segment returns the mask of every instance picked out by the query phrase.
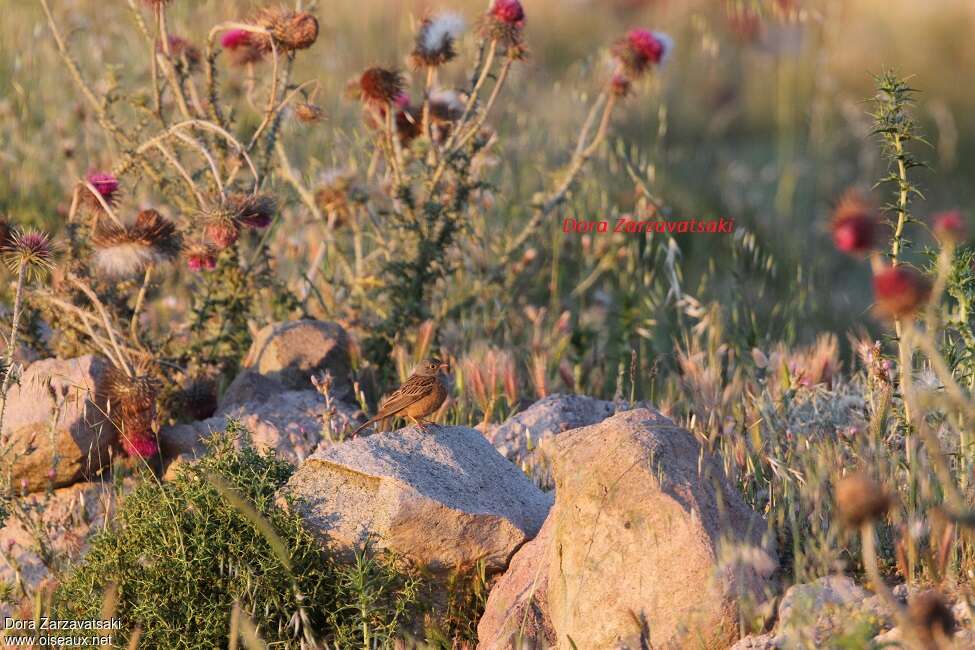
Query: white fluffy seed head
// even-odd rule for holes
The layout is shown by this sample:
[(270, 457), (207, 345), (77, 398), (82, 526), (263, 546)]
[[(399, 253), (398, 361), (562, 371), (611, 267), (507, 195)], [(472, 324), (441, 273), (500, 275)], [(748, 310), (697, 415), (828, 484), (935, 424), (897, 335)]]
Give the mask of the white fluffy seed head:
[(426, 52), (436, 52), (441, 50), (456, 41), (463, 32), (466, 26), (466, 21), (460, 14), (452, 12), (446, 12), (437, 15), (431, 19), (430, 24), (423, 30), (421, 46)]
[(456, 91), (447, 89), (442, 89), (431, 92), (430, 99), (431, 103), (441, 103), (451, 110), (463, 110), (464, 104)]
[(114, 278), (128, 277), (143, 272), (148, 265), (160, 262), (159, 256), (150, 246), (140, 242), (125, 242), (100, 248), (95, 251), (95, 263), (99, 271), (106, 276)]

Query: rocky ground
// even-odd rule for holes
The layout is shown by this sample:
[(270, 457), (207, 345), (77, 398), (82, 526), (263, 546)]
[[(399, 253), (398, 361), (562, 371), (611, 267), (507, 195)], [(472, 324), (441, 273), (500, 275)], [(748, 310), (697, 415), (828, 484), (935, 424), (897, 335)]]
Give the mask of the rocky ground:
[[(514, 648), (526, 640), (536, 647), (618, 648), (762, 648), (827, 647), (852, 626), (867, 626), (877, 644), (899, 640), (897, 621), (882, 599), (842, 575), (781, 589), (776, 555), (762, 518), (748, 508), (715, 459), (706, 453), (694, 436), (648, 405), (622, 405), (581, 396), (550, 396), (486, 432), (458, 426), (438, 426), (426, 434), (413, 427), (337, 443), (322, 434), (364, 419), (351, 399), (346, 335), (339, 326), (311, 320), (271, 326), (259, 334), (240, 374), (223, 396), (216, 414), (208, 420), (162, 429), (164, 462), (190, 462), (205, 451), (203, 440), (233, 417), (252, 431), (257, 448), (270, 449), (299, 467), (279, 497), (290, 496), (310, 529), (340, 556), (370, 541), (439, 573), (483, 561), (493, 586), (477, 630), (481, 649)], [(48, 575), (52, 547), (75, 557), (84, 552), (86, 540), (111, 514), (114, 493), (103, 482), (116, 451), (97, 401), (103, 361), (90, 355), (79, 359), (35, 361), (12, 393), (4, 430), (20, 447), (13, 480), (27, 496), (20, 501), (37, 516), (11, 517), (0, 535), (5, 564), (0, 575), (13, 592), (36, 588)], [(952, 613), (964, 628), (955, 636), (960, 647), (975, 647), (970, 610), (959, 602)], [(312, 384), (311, 377), (327, 372), (333, 379), (327, 400)], [(555, 488), (543, 492), (513, 461), (539, 469), (535, 481)], [(909, 592), (902, 586), (894, 592), (907, 603)], [(743, 639), (747, 621), (756, 632)]]

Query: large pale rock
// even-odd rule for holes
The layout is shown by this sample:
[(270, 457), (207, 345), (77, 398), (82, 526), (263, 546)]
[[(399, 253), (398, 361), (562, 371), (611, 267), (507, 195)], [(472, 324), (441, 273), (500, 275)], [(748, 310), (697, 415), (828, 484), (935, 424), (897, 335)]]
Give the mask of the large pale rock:
[[(306, 319), (272, 324), (265, 327), (258, 332), (242, 365), (244, 369), (251, 370), (280, 383), (288, 390), (303, 390), (311, 387), (310, 379), (313, 374), (328, 371), (333, 377), (333, 397), (340, 399), (347, 397), (351, 390), (349, 382), (350, 366), (347, 334), (342, 327), (334, 323)], [(235, 397), (240, 401), (249, 401), (249, 395)]]
[(535, 487), (519, 469), (499, 455), (480, 433), (470, 428), (433, 426), (428, 434), (415, 427), (359, 438), (320, 448), (299, 468), (282, 491), (282, 500), (293, 499), (292, 506), (302, 515), (308, 528), (320, 536), (327, 546), (343, 555), (373, 539), (376, 547), (389, 549), (436, 571), (472, 566), (481, 559), (491, 573), (504, 569), (515, 550), (538, 533), (550, 506), (550, 498)]
[(17, 384), (10, 389), (3, 426), (3, 436), (13, 442), (13, 483), (18, 487), (25, 481), (29, 491), (45, 489), (50, 485), (65, 486), (96, 475), (108, 465), (108, 450), (116, 438), (116, 430), (105, 418), (96, 393), (107, 364), (100, 356), (89, 355), (68, 360), (46, 359), (30, 363)]
[[(10, 515), (0, 531), (0, 550), (6, 561), (0, 563), (0, 579), (7, 584), (15, 599), (21, 599), (25, 593), (31, 593), (50, 575), (50, 568), (63, 569), (66, 562), (76, 560), (86, 549), (89, 538), (103, 524), (107, 513), (113, 512), (117, 499), (117, 493), (109, 483), (79, 483), (72, 486), (55, 490), (50, 493), (31, 494), (20, 498), (18, 509), (26, 519)], [(0, 613), (9, 614), (10, 608), (0, 606)], [(53, 561), (54, 567), (46, 566)]]
[(598, 423), (620, 410), (627, 410), (628, 406), (624, 403), (618, 404), (582, 395), (555, 394), (547, 396), (484, 434), (500, 453), (510, 460), (517, 461), (524, 459), (529, 454), (529, 448), (547, 444), (555, 436), (568, 430)]
[(556, 636), (548, 615), (547, 593), (548, 589), (548, 569), (546, 562), (553, 537), (553, 518), (549, 516), (538, 535), (519, 549), (512, 558), (507, 570), (492, 587), (484, 611), (477, 628), (479, 650), (505, 650), (509, 648), (534, 647), (555, 647)]
[(551, 468), (557, 435), (573, 429), (596, 424), (617, 413), (636, 408), (631, 403), (605, 401), (582, 395), (564, 394), (554, 394), (543, 398), (501, 424), (487, 427), (484, 435), (502, 455), (525, 469), (537, 484), (548, 490), (553, 486)]
[(567, 432), (558, 437), (554, 471), (557, 499), (552, 512), (553, 540), (548, 553), (548, 608), (560, 647), (613, 648), (726, 648), (738, 637), (739, 603), (763, 598), (767, 578), (776, 565), (771, 553), (762, 549), (763, 523), (728, 482), (717, 459), (703, 452), (695, 437), (652, 409), (641, 408), (613, 416), (596, 425)]
[(302, 463), (324, 439), (325, 419), (329, 415), (333, 435), (349, 430), (361, 419), (358, 409), (341, 402), (333, 402), (331, 412), (323, 397), (313, 390), (277, 392), (242, 404), (234, 403), (223, 405), (212, 418), (194, 423), (163, 428), (160, 436), (166, 458), (184, 455), (191, 457), (203, 455), (206, 450), (203, 442), (215, 431), (224, 431), (228, 420), (238, 420), (251, 434), (254, 447), (260, 451), (273, 450), (279, 457), (295, 464)]

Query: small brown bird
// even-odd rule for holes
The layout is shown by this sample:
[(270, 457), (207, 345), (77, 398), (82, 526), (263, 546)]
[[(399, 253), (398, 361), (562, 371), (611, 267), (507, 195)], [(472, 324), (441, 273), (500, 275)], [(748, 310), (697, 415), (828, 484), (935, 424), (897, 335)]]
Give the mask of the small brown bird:
[(363, 429), (369, 425), (397, 415), (410, 419), (425, 432), (427, 424), (424, 419), (438, 410), (446, 398), (447, 389), (440, 376), (440, 371), (449, 371), (449, 364), (442, 362), (438, 359), (432, 358), (423, 361), (403, 385), (380, 403), (378, 413), (354, 431), (352, 437), (356, 436)]

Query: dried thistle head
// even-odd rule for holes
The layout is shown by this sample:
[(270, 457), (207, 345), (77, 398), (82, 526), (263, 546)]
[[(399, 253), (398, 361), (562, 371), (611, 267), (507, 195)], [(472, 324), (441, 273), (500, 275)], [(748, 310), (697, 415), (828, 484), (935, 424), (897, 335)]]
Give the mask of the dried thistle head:
[(221, 36), (221, 46), (229, 55), (230, 60), (233, 65), (240, 66), (256, 63), (263, 60), (264, 55), (257, 43), (260, 35), (244, 29), (230, 29)]
[(345, 169), (333, 169), (322, 174), (320, 183), (315, 193), (316, 203), (320, 210), (334, 220), (336, 225), (344, 223), (350, 216), (353, 204), (361, 199), (361, 190), (355, 186), (355, 172)]
[(240, 224), (251, 228), (260, 229), (268, 227), (273, 221), (277, 208), (277, 204), (273, 197), (262, 194), (232, 194), (227, 196), (225, 205), (234, 220)]
[(205, 239), (217, 249), (221, 250), (231, 247), (237, 240), (240, 233), (240, 226), (233, 216), (231, 212), (225, 209), (217, 209), (207, 213), (204, 220), (203, 231)]
[(397, 70), (378, 67), (371, 67), (364, 71), (357, 80), (350, 83), (347, 90), (349, 95), (367, 104), (378, 105), (382, 107), (391, 104), (395, 105), (400, 98), (405, 95), (405, 81), (403, 75)]
[(417, 68), (430, 67), (437, 67), (453, 60), (456, 56), (455, 44), (465, 27), (465, 21), (461, 15), (450, 12), (446, 12), (422, 21), (416, 35), (415, 46), (410, 58), (413, 66)]
[(103, 274), (113, 277), (128, 276), (143, 272), (150, 265), (160, 264), (176, 259), (183, 244), (174, 224), (155, 210), (140, 211), (134, 223), (122, 227), (109, 219), (101, 219), (96, 226), (92, 238), (96, 266)]
[[(156, 418), (156, 402), (159, 392), (159, 381), (147, 374), (132, 376), (117, 368), (113, 367), (106, 371), (100, 386), (100, 393), (105, 398), (105, 410), (118, 432), (124, 448), (129, 454), (144, 457), (152, 455), (158, 451), (153, 432)], [(148, 445), (149, 439), (154, 444)]]
[(294, 107), (294, 114), (296, 119), (300, 122), (306, 124), (314, 124), (320, 122), (324, 119), (324, 110), (317, 105), (309, 102), (299, 102)]
[(938, 591), (928, 590), (913, 596), (908, 605), (908, 616), (916, 631), (926, 647), (935, 648), (942, 647), (940, 643), (949, 639), (956, 633), (957, 623), (951, 608)]
[(842, 478), (835, 486), (835, 498), (839, 516), (844, 525), (857, 528), (865, 523), (877, 521), (884, 516), (892, 505), (892, 499), (890, 495), (880, 484), (863, 472), (857, 472)]
[(628, 75), (635, 79), (645, 74), (652, 66), (663, 64), (673, 49), (673, 41), (669, 36), (661, 32), (657, 32), (644, 29), (633, 29), (622, 39), (613, 46), (612, 52)]
[(213, 247), (203, 242), (195, 242), (187, 246), (184, 254), (188, 268), (193, 271), (207, 271), (216, 269), (218, 250)]
[(188, 382), (183, 388), (180, 395), (180, 401), (184, 415), (191, 420), (204, 420), (212, 416), (217, 411), (217, 387), (215, 382), (208, 378), (197, 378)]
[(432, 122), (443, 124), (455, 122), (461, 118), (464, 108), (464, 104), (461, 100), (457, 92), (450, 90), (439, 90), (432, 93), (430, 97), (429, 104), (430, 117)]
[(253, 40), (257, 48), (266, 53), (272, 52), (271, 38), (278, 48), (287, 52), (292, 52), (309, 48), (316, 42), (319, 31), (319, 24), (317, 19), (308, 12), (298, 12), (282, 7), (266, 7), (257, 12), (251, 22), (267, 31), (269, 35), (255, 34)]
[(396, 112), (395, 121), (396, 130), (401, 143), (406, 146), (421, 134), (421, 108), (409, 105)]
[(53, 242), (47, 234), (32, 228), (18, 228), (13, 230), (8, 242), (3, 249), (3, 258), (9, 269), (14, 273), (19, 273), (22, 269), (28, 279), (33, 279), (41, 276), (53, 269), (53, 260), (55, 249)]
[(932, 289), (930, 280), (916, 269), (904, 264), (885, 268), (875, 273), (873, 280), (875, 300), (874, 311), (883, 318), (896, 319), (912, 316), (920, 310), (929, 300)]
[(843, 252), (854, 255), (862, 255), (868, 253), (874, 248), (878, 238), (880, 221), (875, 208), (864, 196), (855, 189), (851, 189), (846, 192), (838, 203), (834, 211), (831, 222), (831, 230), (834, 243), (837, 249)]
[[(86, 181), (93, 187), (104, 202), (111, 207), (116, 206), (119, 199), (119, 194), (120, 184), (118, 178), (108, 172), (96, 171), (92, 171), (87, 174)], [(92, 210), (99, 211), (103, 209), (101, 202), (91, 192), (87, 187), (82, 187), (80, 191), (80, 196), (83, 203)]]

